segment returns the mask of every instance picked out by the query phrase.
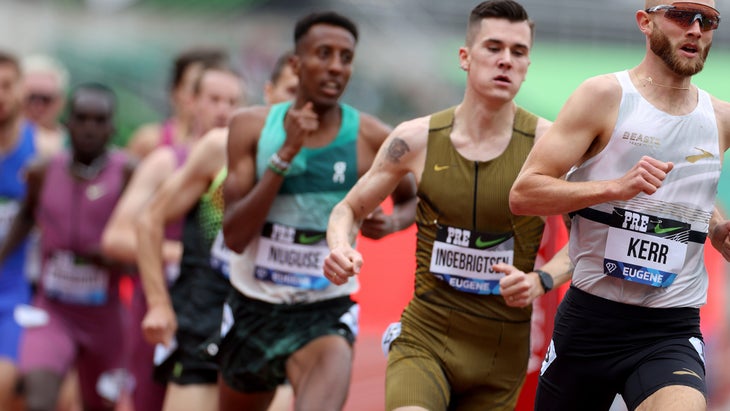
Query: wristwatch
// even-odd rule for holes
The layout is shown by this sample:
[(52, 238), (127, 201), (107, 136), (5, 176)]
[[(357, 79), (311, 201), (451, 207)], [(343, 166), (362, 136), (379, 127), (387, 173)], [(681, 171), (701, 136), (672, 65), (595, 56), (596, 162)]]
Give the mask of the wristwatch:
[(535, 271), (538, 275), (539, 280), (542, 287), (543, 288), (545, 293), (549, 292), (552, 289), (554, 285), (554, 281), (552, 276), (546, 272), (541, 270), (535, 270)]

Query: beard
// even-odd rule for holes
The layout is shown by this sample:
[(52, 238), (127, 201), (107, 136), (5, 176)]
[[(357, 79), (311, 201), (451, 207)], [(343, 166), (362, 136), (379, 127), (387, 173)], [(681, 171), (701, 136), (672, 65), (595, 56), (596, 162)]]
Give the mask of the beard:
[(705, 61), (709, 53), (712, 43), (709, 43), (706, 48), (697, 50), (701, 57), (698, 61), (686, 62), (679, 58), (676, 54), (666, 34), (655, 26), (650, 37), (650, 48), (654, 54), (661, 58), (670, 70), (679, 75), (684, 76), (691, 76), (698, 73), (703, 69)]

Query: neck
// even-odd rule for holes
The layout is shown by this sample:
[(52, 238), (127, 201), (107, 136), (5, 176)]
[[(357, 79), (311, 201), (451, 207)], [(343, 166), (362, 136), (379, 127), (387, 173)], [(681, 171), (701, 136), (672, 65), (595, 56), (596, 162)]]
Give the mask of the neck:
[(71, 173), (76, 177), (85, 180), (91, 180), (98, 176), (98, 175), (106, 163), (107, 157), (107, 152), (105, 151), (95, 157), (87, 159), (81, 158), (74, 156), (70, 166)]
[(465, 98), (456, 110), (456, 117), (464, 119), (455, 124), (455, 127), (464, 129), (466, 135), (479, 139), (483, 136), (496, 136), (503, 130), (512, 130), (516, 105), (512, 100), (506, 101), (502, 100), (492, 104), (485, 102), (483, 98), (477, 100), (465, 94)]
[(685, 91), (690, 90), (691, 83), (689, 77), (684, 77), (678, 82), (673, 83), (669, 81), (665, 82), (658, 82), (650, 75), (641, 73), (639, 70), (636, 69), (628, 72), (633, 76), (642, 87), (656, 87), (675, 90)]

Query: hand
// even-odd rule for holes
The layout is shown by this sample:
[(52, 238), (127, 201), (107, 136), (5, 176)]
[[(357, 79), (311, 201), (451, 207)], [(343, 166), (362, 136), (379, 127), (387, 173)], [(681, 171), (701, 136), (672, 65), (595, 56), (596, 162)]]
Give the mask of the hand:
[(621, 200), (628, 200), (643, 192), (648, 195), (655, 193), (661, 186), (666, 176), (673, 168), (674, 164), (670, 162), (663, 162), (647, 156), (643, 156), (627, 173), (616, 181), (618, 189), (618, 195), (616, 199)]
[(324, 265), (324, 274), (334, 285), (341, 285), (346, 283), (351, 277), (359, 274), (363, 262), (362, 255), (355, 249), (348, 245), (339, 247), (332, 249), (329, 255), (325, 258)]
[(287, 112), (284, 122), (284, 126), (286, 133), (286, 139), (283, 146), (289, 147), (293, 153), (291, 157), (283, 156), (285, 161), (290, 161), (299, 151), (303, 145), (305, 138), (318, 129), (319, 125), (318, 115), (314, 112), (312, 103), (308, 101), (305, 105), (296, 110), (293, 106)]
[(726, 220), (721, 223), (715, 225), (712, 229), (709, 234), (711, 242), (714, 248), (718, 250), (722, 255), (726, 261), (730, 261), (730, 221)]
[(384, 213), (381, 206), (379, 206), (372, 212), (371, 212), (363, 222), (360, 228), (362, 235), (368, 238), (375, 239), (380, 239), (393, 232), (393, 225), (392, 218)]
[(532, 304), (533, 300), (544, 293), (538, 277), (536, 273), (527, 274), (511, 265), (503, 263), (499, 263), (492, 266), (492, 270), (506, 274), (500, 281), (500, 291), (507, 305), (513, 307), (524, 307)]
[(169, 304), (161, 304), (149, 307), (141, 325), (144, 337), (146, 341), (153, 345), (160, 343), (169, 346), (176, 332), (177, 328), (176, 316), (172, 308)]

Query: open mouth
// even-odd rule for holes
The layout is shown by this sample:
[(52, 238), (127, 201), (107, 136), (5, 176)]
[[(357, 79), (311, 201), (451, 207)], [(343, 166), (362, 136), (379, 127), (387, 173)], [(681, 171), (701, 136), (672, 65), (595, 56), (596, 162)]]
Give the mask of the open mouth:
[(333, 95), (337, 95), (341, 93), (342, 87), (340, 83), (335, 81), (326, 81), (320, 87), (322, 91), (326, 94)]
[(679, 48), (681, 50), (689, 54), (693, 54), (693, 55), (698, 53), (698, 47), (692, 44), (686, 44)]
[(510, 84), (512, 83), (511, 79), (507, 76), (501, 75), (494, 77), (494, 81), (499, 83), (503, 83)]

